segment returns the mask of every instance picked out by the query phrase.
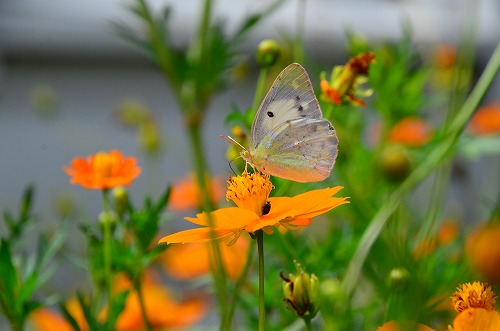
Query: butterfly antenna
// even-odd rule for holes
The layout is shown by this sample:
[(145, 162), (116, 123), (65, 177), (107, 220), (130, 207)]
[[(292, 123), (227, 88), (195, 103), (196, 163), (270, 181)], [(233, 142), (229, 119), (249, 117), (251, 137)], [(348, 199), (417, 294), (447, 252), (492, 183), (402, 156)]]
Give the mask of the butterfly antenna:
[(235, 159), (231, 159), (233, 160), (230, 160), (228, 164), (230, 168), (234, 175), (234, 176), (238, 176), (237, 175), (232, 166), (232, 164)]
[(220, 135), (220, 139), (221, 138), (226, 141), (230, 143), (234, 144), (240, 147), (244, 150), (246, 150), (246, 148), (244, 147), (233, 138), (230, 136), (225, 137), (225, 136)]

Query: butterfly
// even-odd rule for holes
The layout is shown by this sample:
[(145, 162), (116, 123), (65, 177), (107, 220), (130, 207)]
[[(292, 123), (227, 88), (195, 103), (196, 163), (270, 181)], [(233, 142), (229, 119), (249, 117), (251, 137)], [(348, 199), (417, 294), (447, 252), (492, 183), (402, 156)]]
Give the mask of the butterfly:
[(313, 91), (311, 82), (305, 69), (299, 63), (293, 63), (288, 66), (278, 75), (269, 91), (258, 109), (251, 129), (249, 149), (241, 151), (241, 157), (254, 168), (266, 174), (300, 182), (317, 182), (328, 178), (334, 165), (338, 151), (338, 140), (335, 129), (329, 120), (323, 118), (322, 112)]

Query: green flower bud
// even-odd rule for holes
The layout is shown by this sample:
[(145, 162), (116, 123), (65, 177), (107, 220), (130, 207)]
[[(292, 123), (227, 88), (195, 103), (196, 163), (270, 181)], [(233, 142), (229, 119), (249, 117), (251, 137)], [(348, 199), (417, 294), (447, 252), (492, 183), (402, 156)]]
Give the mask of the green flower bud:
[(128, 193), (127, 191), (124, 187), (120, 186), (115, 188), (112, 191), (112, 195), (114, 206), (115, 209), (118, 214), (118, 215), (122, 215), (126, 212), (128, 205)]
[(266, 39), (268, 40), (264, 40), (258, 45), (256, 53), (256, 60), (259, 66), (263, 68), (269, 67), (275, 64), (281, 52), (281, 48), (279, 44), (274, 40)]
[(390, 271), (387, 280), (388, 286), (392, 289), (397, 290), (401, 290), (405, 289), (408, 284), (410, 280), (410, 274), (408, 270), (402, 267), (397, 267), (399, 268), (395, 268)]
[(315, 316), (319, 310), (319, 280), (315, 274), (307, 274), (303, 269), (299, 263), (295, 262), (297, 270), (297, 275), (289, 274), (288, 278), (281, 273), (284, 297), (287, 309), (295, 312), (301, 318), (310, 320), (315, 317)]
[(403, 146), (395, 144), (392, 144), (385, 147), (382, 152), (380, 156), (379, 164), (382, 172), (387, 179), (398, 182), (405, 179), (411, 171), (412, 166), (407, 152)]
[(115, 212), (111, 211), (102, 211), (100, 214), (98, 219), (100, 228), (104, 232), (105, 227), (109, 226), (113, 232), (116, 226), (118, 219), (118, 218)]

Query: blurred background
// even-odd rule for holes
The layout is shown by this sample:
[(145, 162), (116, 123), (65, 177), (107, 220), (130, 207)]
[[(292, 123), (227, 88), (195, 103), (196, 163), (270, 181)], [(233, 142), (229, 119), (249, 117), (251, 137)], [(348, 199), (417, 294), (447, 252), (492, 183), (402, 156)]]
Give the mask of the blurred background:
[[(191, 166), (187, 137), (183, 130), (182, 119), (167, 84), (161, 75), (138, 51), (118, 37), (112, 27), (112, 22), (123, 23), (133, 27), (136, 22), (128, 10), (126, 0), (44, 0), (2, 0), (0, 6), (0, 209), (16, 210), (22, 191), (30, 183), (36, 186), (35, 211), (38, 216), (36, 227), (51, 229), (59, 224), (60, 215), (75, 209), (81, 219), (94, 220), (101, 208), (101, 195), (69, 184), (69, 179), (62, 169), (75, 157), (116, 149), (137, 157), (143, 172), (130, 189), (132, 199), (141, 199), (146, 194), (158, 196), (168, 183), (189, 173)], [(371, 0), (344, 1), (306, 0), (305, 25), (306, 65), (316, 88), (319, 81), (316, 69), (346, 63), (345, 34), (347, 29), (364, 36), (372, 43), (399, 40), (403, 34), (403, 24), (409, 24), (417, 46), (427, 53), (437, 44), (457, 44), (465, 18), (474, 20), (476, 44), (476, 70), (480, 73), (500, 38), (500, 4), (498, 0), (469, 1), (447, 0)], [(271, 38), (278, 40), (295, 35), (298, 1), (285, 1), (283, 5), (254, 30), (243, 46), (243, 56), (247, 61), (240, 74), (235, 73), (234, 82), (218, 95), (210, 106), (203, 135), (212, 173), (225, 177), (230, 173), (225, 155), (227, 143), (217, 137), (228, 134), (224, 119), (233, 104), (244, 110), (252, 104), (258, 70), (253, 60), (255, 47), (262, 39)], [(176, 43), (181, 47), (193, 38), (202, 1), (147, 1), (158, 9), (171, 5), (173, 9), (170, 24)], [(214, 15), (224, 21), (229, 32), (246, 15), (258, 11), (269, 3), (264, 0), (243, 1), (216, 0)], [(481, 188), (498, 197), (498, 172), (500, 161), (496, 156), (477, 164), (472, 171), (474, 176), (497, 175), (490, 187)], [(133, 113), (147, 116), (153, 125), (149, 131), (140, 132), (133, 125)], [(78, 276), (70, 282), (64, 277), (67, 270), (58, 275), (55, 283), (62, 287), (80, 287)], [(486, 99), (500, 100), (500, 83), (498, 78)], [(84, 237), (79, 235), (68, 243), (77, 249)], [(468, 218), (482, 217), (479, 211)]]

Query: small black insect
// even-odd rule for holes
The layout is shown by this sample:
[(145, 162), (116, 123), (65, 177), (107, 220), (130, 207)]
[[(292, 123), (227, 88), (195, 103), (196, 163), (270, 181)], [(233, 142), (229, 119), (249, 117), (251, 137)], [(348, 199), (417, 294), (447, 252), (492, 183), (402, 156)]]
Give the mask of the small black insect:
[(268, 200), (265, 205), (262, 208), (262, 213), (263, 215), (267, 215), (270, 212), (271, 208), (271, 204)]
[(274, 113), (269, 111), (268, 110), (267, 115), (270, 117), (274, 117)]

